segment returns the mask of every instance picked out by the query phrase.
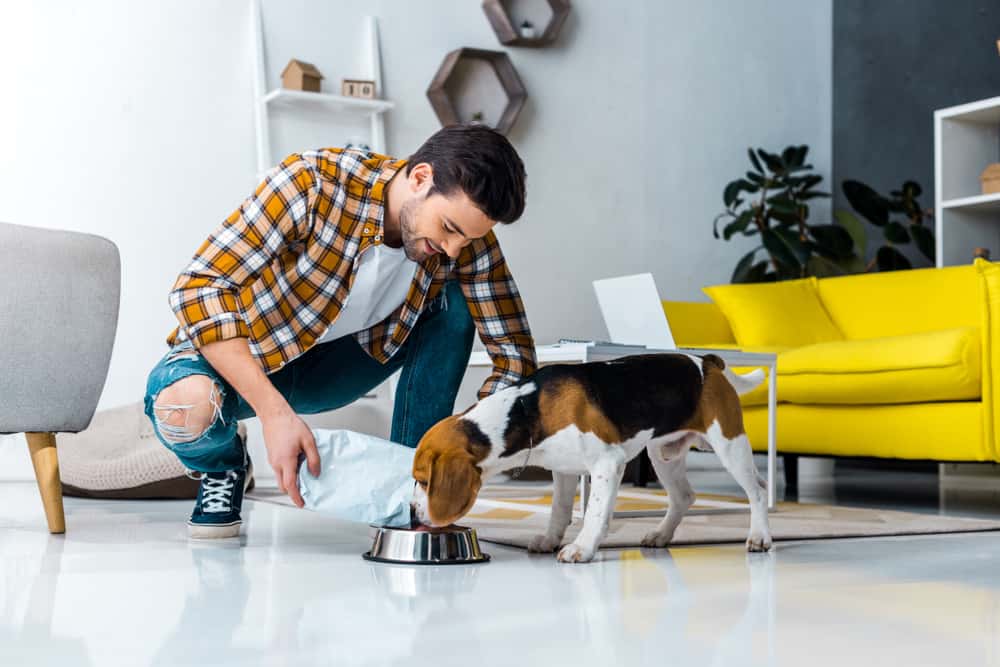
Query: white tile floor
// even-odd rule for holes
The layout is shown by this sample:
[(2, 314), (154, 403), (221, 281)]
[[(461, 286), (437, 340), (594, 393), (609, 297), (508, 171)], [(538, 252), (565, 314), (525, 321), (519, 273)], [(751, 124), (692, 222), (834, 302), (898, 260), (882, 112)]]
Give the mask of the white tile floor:
[(602, 552), (600, 562), (581, 566), (560, 565), (551, 558), (486, 544), (494, 560), (486, 565), (459, 567), (405, 567), (371, 564), (359, 558), (369, 545), (367, 529), (274, 505), (248, 502), (245, 536), (237, 543), (204, 545), (187, 541), (184, 523), (190, 502), (104, 502), (67, 499), (69, 533), (64, 538), (48, 536), (34, 485), (2, 481), (0, 493), (0, 665), (407, 665), (675, 665), (991, 665), (1000, 663), (1000, 534), (783, 543), (772, 554), (748, 555), (738, 546)]

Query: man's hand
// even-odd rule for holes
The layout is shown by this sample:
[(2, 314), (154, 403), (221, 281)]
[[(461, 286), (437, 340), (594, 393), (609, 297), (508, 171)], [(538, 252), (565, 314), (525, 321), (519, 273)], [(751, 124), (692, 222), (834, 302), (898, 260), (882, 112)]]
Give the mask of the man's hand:
[(268, 454), (268, 460), (274, 471), (280, 492), (287, 493), (297, 507), (304, 507), (304, 502), (300, 494), (297, 482), (300, 452), (305, 454), (309, 472), (314, 476), (319, 476), (321, 470), (320, 460), (312, 432), (302, 419), (290, 409), (268, 418), (261, 417), (264, 439)]

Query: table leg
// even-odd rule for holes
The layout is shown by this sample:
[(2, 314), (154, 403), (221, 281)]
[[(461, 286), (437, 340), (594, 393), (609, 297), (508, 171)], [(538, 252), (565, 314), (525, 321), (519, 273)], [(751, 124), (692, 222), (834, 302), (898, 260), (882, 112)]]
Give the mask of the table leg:
[(768, 439), (767, 462), (768, 508), (773, 509), (776, 502), (776, 418), (776, 388), (777, 378), (776, 369), (777, 361), (769, 365), (768, 390)]

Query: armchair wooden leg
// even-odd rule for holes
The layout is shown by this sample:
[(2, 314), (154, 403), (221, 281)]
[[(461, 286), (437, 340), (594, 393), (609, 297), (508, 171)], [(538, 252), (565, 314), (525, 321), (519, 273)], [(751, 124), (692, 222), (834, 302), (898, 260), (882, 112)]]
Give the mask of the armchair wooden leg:
[(65, 532), (65, 522), (61, 482), (60, 478), (55, 433), (25, 433), (50, 532), (54, 534), (60, 534)]

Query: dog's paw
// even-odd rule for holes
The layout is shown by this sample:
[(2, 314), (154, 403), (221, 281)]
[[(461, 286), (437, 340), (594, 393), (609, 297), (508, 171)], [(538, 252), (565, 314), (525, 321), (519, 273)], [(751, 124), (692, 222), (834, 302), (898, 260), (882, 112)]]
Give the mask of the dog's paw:
[(533, 537), (529, 543), (527, 548), (529, 552), (540, 553), (553, 553), (560, 545), (561, 540), (552, 538), (545, 534), (540, 534)]
[(770, 551), (772, 547), (772, 539), (770, 535), (766, 533), (751, 533), (746, 542), (747, 552), (763, 552)]
[(562, 548), (557, 555), (557, 560), (566, 563), (583, 563), (590, 562), (593, 558), (595, 554), (595, 550), (582, 547), (575, 543), (571, 543)]
[(672, 534), (664, 534), (657, 531), (651, 531), (644, 536), (641, 541), (641, 546), (646, 547), (650, 547), (661, 548), (667, 546), (672, 540)]

